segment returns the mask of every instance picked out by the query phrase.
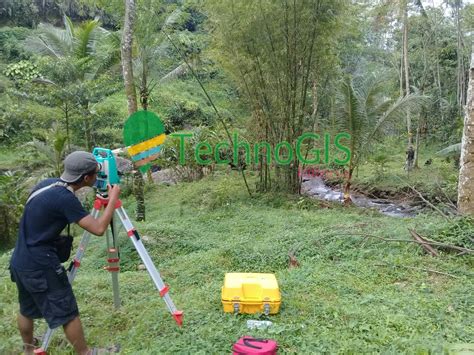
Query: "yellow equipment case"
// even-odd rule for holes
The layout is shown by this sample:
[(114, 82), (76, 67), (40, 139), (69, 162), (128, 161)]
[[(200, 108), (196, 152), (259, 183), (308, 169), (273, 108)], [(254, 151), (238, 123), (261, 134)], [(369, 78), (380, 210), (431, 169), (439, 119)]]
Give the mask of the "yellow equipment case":
[(281, 297), (277, 281), (274, 274), (260, 273), (227, 273), (225, 276), (224, 285), (222, 288), (222, 300), (224, 312), (244, 313), (251, 314), (257, 313), (272, 314), (278, 313), (281, 301)]

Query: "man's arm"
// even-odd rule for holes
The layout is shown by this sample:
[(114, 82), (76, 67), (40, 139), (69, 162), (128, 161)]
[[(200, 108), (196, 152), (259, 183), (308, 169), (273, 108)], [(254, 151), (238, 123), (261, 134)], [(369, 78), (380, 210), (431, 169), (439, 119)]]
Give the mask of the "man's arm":
[(98, 236), (102, 236), (107, 229), (112, 219), (117, 201), (120, 193), (120, 188), (118, 184), (108, 188), (109, 202), (103, 213), (100, 217), (96, 219), (90, 214), (83, 218), (78, 221), (79, 226), (91, 233)]

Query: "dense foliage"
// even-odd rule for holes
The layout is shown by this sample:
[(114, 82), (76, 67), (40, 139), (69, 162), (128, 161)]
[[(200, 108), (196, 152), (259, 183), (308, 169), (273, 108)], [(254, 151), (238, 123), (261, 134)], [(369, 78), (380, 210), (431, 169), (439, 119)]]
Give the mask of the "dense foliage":
[[(272, 147), (284, 139), (294, 147), (296, 138), (305, 131), (329, 132), (348, 131), (358, 143), (351, 145), (355, 157), (363, 162), (373, 150), (370, 145), (385, 135), (398, 137), (401, 146), (407, 138), (407, 131), (402, 113), (372, 134), (374, 112), (381, 113), (397, 100), (402, 107), (408, 79), (411, 93), (427, 99), (414, 104), (411, 114), (411, 132), (417, 132), (417, 145), (423, 150), (423, 143), (441, 147), (460, 142), (462, 105), (465, 101), (466, 73), (474, 20), (474, 6), (457, 1), (433, 7), (418, 2), (354, 2), (314, 0), (300, 3), (263, 1), (254, 3), (171, 1), (147, 0), (137, 6), (135, 75), (141, 96), (145, 95), (148, 108), (160, 114), (169, 132), (207, 125), (221, 139), (227, 140), (222, 123), (241, 129), (241, 136), (248, 142), (268, 141)], [(121, 1), (103, 1), (24, 0), (3, 2), (0, 11), (0, 103), (0, 144), (11, 149), (29, 142), (28, 155), (23, 158), (27, 167), (40, 165), (26, 162), (41, 156), (55, 157), (53, 161), (32, 172), (37, 177), (53, 175), (61, 169), (59, 162), (68, 151), (80, 147), (88, 150), (97, 145), (114, 148), (122, 145), (121, 128), (127, 115), (120, 69), (120, 28), (124, 10)], [(259, 171), (258, 191), (300, 191), (299, 164), (282, 167), (266, 160), (266, 152), (262, 152), (260, 165), (247, 167)], [(347, 81), (358, 95), (360, 107), (372, 108), (363, 115), (341, 116), (349, 101), (340, 100), (347, 94)], [(218, 115), (196, 81), (206, 86), (218, 108)], [(303, 145), (307, 156), (315, 146), (324, 149), (319, 142), (314, 145), (310, 140)], [(369, 78), (378, 83), (372, 92), (362, 84)], [(408, 64), (408, 77), (404, 65), (405, 58)]]

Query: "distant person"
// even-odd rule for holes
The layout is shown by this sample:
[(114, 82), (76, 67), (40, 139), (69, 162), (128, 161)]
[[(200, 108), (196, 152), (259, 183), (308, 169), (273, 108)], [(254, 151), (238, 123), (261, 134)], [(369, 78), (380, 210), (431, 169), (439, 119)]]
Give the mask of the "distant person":
[(33, 354), (35, 346), (33, 333), (34, 329), (33, 319), (44, 318), (51, 329), (62, 326), (66, 336), (78, 354), (84, 355), (93, 353), (86, 343), (76, 301), (65, 270), (60, 261), (55, 241), (68, 224), (75, 223), (94, 235), (103, 235), (111, 221), (120, 192), (120, 186), (108, 186), (109, 203), (100, 217), (95, 219), (85, 210), (74, 193), (81, 188), (87, 186), (92, 187), (96, 181), (99, 165), (92, 154), (84, 151), (77, 151), (68, 155), (64, 161), (64, 171), (60, 178), (49, 178), (35, 186), (26, 205), (20, 222), (17, 242), (10, 263), (11, 278), (17, 285), (20, 308), (17, 320), (20, 333), (23, 340), (25, 354)]

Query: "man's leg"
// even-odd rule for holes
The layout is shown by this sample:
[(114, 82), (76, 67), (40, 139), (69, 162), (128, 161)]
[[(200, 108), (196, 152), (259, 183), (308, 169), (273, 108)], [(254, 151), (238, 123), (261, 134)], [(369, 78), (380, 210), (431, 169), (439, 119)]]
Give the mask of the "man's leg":
[(65, 324), (63, 327), (65, 334), (69, 342), (73, 345), (76, 352), (81, 355), (87, 355), (89, 351), (86, 343), (82, 326), (79, 315), (72, 320)]
[(25, 354), (33, 354), (34, 350), (33, 337), (33, 332), (34, 324), (33, 319), (28, 318), (20, 314), (19, 314), (17, 318), (18, 327), (24, 344), (24, 348)]

